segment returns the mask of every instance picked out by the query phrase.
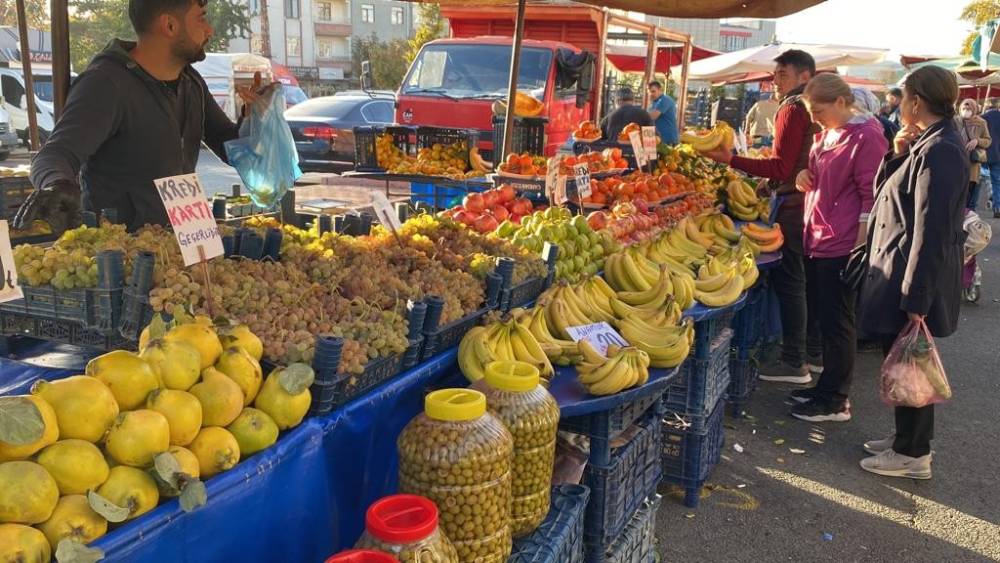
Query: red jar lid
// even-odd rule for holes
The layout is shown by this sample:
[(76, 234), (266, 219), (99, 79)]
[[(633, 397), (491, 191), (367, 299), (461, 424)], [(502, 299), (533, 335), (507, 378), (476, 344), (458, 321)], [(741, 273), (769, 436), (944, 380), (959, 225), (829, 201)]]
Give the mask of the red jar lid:
[(348, 550), (334, 555), (327, 559), (324, 563), (399, 563), (398, 559), (391, 555), (383, 552), (372, 550)]
[(416, 495), (399, 494), (385, 497), (372, 504), (366, 512), (366, 529), (374, 537), (388, 543), (399, 544), (415, 543), (428, 537), (438, 528), (438, 509), (431, 499)]

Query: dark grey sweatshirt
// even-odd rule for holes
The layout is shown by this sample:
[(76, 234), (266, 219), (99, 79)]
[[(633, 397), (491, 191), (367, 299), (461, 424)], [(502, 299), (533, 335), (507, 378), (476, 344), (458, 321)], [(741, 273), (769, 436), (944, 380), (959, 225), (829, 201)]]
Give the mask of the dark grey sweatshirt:
[(202, 77), (188, 65), (183, 71), (175, 91), (168, 85), (145, 72), (128, 54), (135, 44), (114, 39), (73, 83), (64, 111), (48, 141), (32, 161), (31, 179), (34, 186), (43, 187), (56, 180), (78, 180), (82, 188), (84, 208), (95, 212), (105, 208), (117, 208), (119, 220), (133, 231), (146, 224), (170, 224), (153, 183), (155, 179), (194, 172), (202, 140), (225, 161), (224, 142), (238, 137), (238, 127), (229, 120), (210, 94)]

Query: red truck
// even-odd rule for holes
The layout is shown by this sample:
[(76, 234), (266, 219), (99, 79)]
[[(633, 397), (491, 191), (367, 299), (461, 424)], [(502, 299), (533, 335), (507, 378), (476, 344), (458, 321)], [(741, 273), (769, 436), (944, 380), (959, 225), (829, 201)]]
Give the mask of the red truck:
[[(492, 106), (495, 100), (506, 99), (515, 13), (510, 9), (478, 6), (474, 8), (442, 7), (442, 15), (449, 20), (452, 37), (433, 41), (424, 45), (412, 64), (397, 93), (396, 122), (405, 125), (422, 125), (479, 130), (480, 150), (492, 152)], [(525, 38), (522, 45), (518, 89), (543, 102), (545, 107), (540, 116), (548, 119), (545, 131), (545, 155), (552, 155), (582, 120), (592, 119), (596, 91), (603, 68), (603, 63), (598, 56), (607, 18), (605, 11), (595, 7), (567, 4), (528, 6), (525, 19)], [(558, 75), (564, 71), (557, 63), (557, 51), (560, 47), (578, 53), (585, 50), (594, 54), (597, 59), (588, 93), (578, 104), (576, 83), (569, 84)]]

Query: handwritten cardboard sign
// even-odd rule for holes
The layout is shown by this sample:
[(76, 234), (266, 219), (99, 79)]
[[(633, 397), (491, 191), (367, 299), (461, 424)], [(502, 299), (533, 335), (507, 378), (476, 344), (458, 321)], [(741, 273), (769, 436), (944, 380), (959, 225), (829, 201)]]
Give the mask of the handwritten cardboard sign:
[(647, 161), (646, 155), (643, 146), (640, 131), (631, 131), (629, 134), (629, 138), (636, 160), (637, 164), (640, 168), (646, 165)]
[(155, 179), (154, 184), (160, 197), (163, 202), (186, 266), (201, 262), (224, 254), (222, 240), (210, 205), (196, 173)]
[(7, 220), (0, 220), (0, 303), (22, 298), (23, 293), (18, 283), (16, 270), (9, 233), (9, 226)]
[(642, 143), (647, 163), (655, 160), (657, 156), (657, 152), (656, 150), (658, 142), (655, 126), (642, 126), (641, 131)]
[(623, 347), (629, 346), (629, 343), (606, 322), (601, 322), (585, 325), (567, 327), (567, 332), (575, 343), (585, 339), (599, 353), (606, 356), (608, 347), (612, 344)]
[(577, 193), (579, 198), (586, 198), (592, 195), (590, 171), (588, 163), (584, 162), (574, 165), (574, 173)]
[(377, 217), (382, 225), (394, 232), (398, 232), (401, 229), (402, 225), (395, 210), (384, 193), (380, 191), (371, 191), (371, 203)]

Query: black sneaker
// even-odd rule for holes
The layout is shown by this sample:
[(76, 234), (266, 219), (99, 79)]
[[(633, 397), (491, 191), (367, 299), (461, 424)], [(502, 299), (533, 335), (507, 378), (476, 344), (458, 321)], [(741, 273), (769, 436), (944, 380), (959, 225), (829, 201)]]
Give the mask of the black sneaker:
[(799, 389), (791, 392), (789, 396), (791, 399), (797, 403), (806, 403), (817, 398), (817, 390), (814, 386), (809, 388)]
[(845, 422), (851, 420), (851, 415), (849, 407), (846, 403), (837, 405), (826, 401), (814, 400), (808, 402), (793, 406), (791, 410), (791, 415), (797, 419), (813, 422)]
[(817, 374), (821, 374), (823, 371), (823, 357), (821, 352), (816, 354), (807, 354), (805, 364), (810, 373)]
[(806, 384), (810, 383), (812, 379), (809, 371), (804, 364), (797, 367), (788, 364), (781, 361), (769, 362), (759, 367), (759, 379), (764, 381), (799, 384)]

